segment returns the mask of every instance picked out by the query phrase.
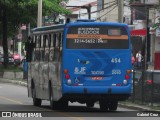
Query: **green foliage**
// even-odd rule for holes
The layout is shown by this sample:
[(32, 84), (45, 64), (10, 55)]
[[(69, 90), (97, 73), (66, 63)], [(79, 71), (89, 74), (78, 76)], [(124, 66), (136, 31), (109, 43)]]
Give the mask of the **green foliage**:
[(0, 72), (23, 72), (23, 68), (13, 65), (9, 65), (11, 66), (8, 66), (8, 68), (4, 68), (3, 66), (0, 66)]
[[(4, 58), (4, 66), (8, 67), (7, 66), (8, 60), (6, 59), (8, 54), (8, 50), (7, 39), (8, 37), (12, 37), (17, 34), (19, 28), (22, 23), (25, 24), (30, 23), (32, 28), (34, 26), (35, 26), (37, 22), (38, 1), (39, 0), (0, 0), (0, 28), (3, 28), (1, 29), (0, 30), (0, 40), (1, 40), (3, 35), (3, 39), (3, 40)], [(51, 14), (69, 14), (69, 11), (68, 11), (60, 6), (59, 3), (62, 1), (60, 0), (42, 0), (43, 2), (43, 16), (47, 16)], [(2, 32), (4, 34), (2, 35)]]
[[(36, 26), (37, 18), (38, 4), (38, 0), (5, 0), (5, 3), (4, 0), (0, 0), (0, 11), (3, 10), (3, 6), (5, 5), (7, 10), (8, 28), (8, 36), (12, 36), (16, 34), (19, 28), (19, 25), (23, 23), (28, 24), (26, 23), (31, 23), (31, 26)], [(48, 16), (52, 14), (70, 14), (70, 12), (64, 8), (59, 5), (59, 3), (63, 0), (41, 0), (43, 1), (42, 6), (43, 4), (43, 16)], [(0, 27), (2, 27), (1, 23), (1, 19), (0, 20)], [(1, 31), (0, 29), (0, 33), (2, 33)], [(1, 16), (0, 17), (1, 18)]]

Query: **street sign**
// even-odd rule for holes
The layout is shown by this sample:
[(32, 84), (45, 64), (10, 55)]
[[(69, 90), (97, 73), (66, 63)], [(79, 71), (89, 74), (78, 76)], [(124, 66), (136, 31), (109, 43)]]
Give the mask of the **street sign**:
[(21, 26), (21, 30), (26, 30), (26, 24), (22, 24)]

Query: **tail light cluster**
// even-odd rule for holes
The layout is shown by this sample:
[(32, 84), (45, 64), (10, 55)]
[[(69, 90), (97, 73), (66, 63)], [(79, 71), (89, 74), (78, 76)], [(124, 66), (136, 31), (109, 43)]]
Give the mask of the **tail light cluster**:
[(124, 81), (123, 79), (123, 84), (126, 84), (124, 85), (128, 84), (128, 80), (130, 79), (131, 74), (131, 70), (126, 70), (125, 79)]
[(69, 76), (69, 71), (66, 69), (64, 71), (66, 81), (67, 79), (67, 84), (69, 84), (70, 86), (71, 82), (70, 75)]

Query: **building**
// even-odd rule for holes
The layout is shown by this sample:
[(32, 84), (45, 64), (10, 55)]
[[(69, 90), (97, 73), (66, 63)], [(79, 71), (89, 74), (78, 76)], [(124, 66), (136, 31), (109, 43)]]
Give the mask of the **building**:
[[(133, 47), (133, 51), (135, 55), (138, 50), (142, 50), (143, 54), (145, 58), (145, 70), (149, 66), (153, 66), (153, 69), (160, 69), (160, 26), (160, 9), (157, 10), (156, 5), (160, 4), (159, 3), (159, 0), (133, 0), (132, 4), (129, 0), (124, 0), (124, 11), (123, 18), (124, 18), (123, 22), (128, 24), (131, 28), (131, 38)], [(100, 21), (118, 22), (118, 8), (117, 4), (118, 0), (97, 0), (97, 20)]]
[[(97, 15), (97, 20), (100, 21), (107, 21), (114, 22), (118, 22), (118, 0), (114, 1), (116, 0), (97, 0), (97, 7), (98, 5), (97, 10), (98, 10)], [(128, 23), (129, 25), (130, 23), (130, 19), (131, 13), (129, 4), (129, 0), (124, 0), (124, 22)]]
[[(91, 12), (90, 16), (91, 14), (91, 19), (96, 19), (97, 17), (97, 1), (95, 0), (69, 0), (67, 3), (66, 7), (70, 10), (72, 14), (69, 16), (71, 19), (71, 21), (75, 21), (77, 19), (88, 19), (88, 14), (87, 9), (79, 7), (82, 6), (87, 6), (91, 5)], [(72, 6), (74, 7), (71, 7)]]
[[(134, 16), (135, 13), (135, 21), (134, 19), (133, 25), (136, 27), (140, 20), (141, 21), (141, 25), (144, 24), (145, 24), (146, 27), (143, 28), (146, 29), (145, 44), (146, 53), (145, 56), (147, 59), (147, 63), (150, 66), (152, 66), (152, 69), (156, 69), (160, 70), (160, 41), (159, 37), (160, 37), (159, 33), (160, 31), (159, 26), (160, 20), (159, 22), (160, 11), (158, 8), (157, 10), (157, 5), (159, 5), (159, 0), (137, 0), (131, 5), (132, 11), (133, 9), (132, 14)], [(138, 30), (135, 28), (135, 32), (136, 31), (136, 29), (138, 34)], [(134, 13), (133, 11), (135, 11), (136, 12)], [(142, 14), (140, 13), (141, 11), (142, 13)]]

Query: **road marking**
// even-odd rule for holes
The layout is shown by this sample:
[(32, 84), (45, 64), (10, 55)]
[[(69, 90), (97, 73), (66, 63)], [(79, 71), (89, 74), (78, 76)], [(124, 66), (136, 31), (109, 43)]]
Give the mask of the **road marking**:
[[(23, 103), (19, 101), (15, 100), (2, 96), (0, 96), (1, 99), (7, 100), (15, 103), (20, 104), (22, 105)], [(83, 118), (77, 117), (71, 117), (71, 115), (69, 114), (63, 113), (59, 113), (62, 115), (65, 117), (65, 116), (71, 118), (75, 120), (85, 120)], [(40, 108), (42, 109), (46, 111), (46, 110), (49, 111), (54, 111), (56, 110), (51, 110), (44, 108)], [(38, 106), (38, 108), (39, 108), (39, 107)]]
[(75, 120), (85, 120), (83, 118), (77, 117), (71, 117), (72, 115), (68, 113), (59, 113), (61, 114), (65, 117), (67, 117), (71, 118)]
[[(59, 112), (59, 114), (63, 115), (60, 117), (68, 117), (75, 120), (85, 120), (83, 118), (77, 117), (70, 117), (74, 115), (72, 115), (67, 113)], [(36, 107), (43, 110), (51, 112), (58, 112), (56, 110), (52, 110), (47, 108), (43, 108), (35, 106)]]
[(22, 104), (24, 103), (21, 102), (16, 100), (10, 99), (6, 97), (2, 96), (0, 96), (0, 98), (10, 101), (15, 103)]

